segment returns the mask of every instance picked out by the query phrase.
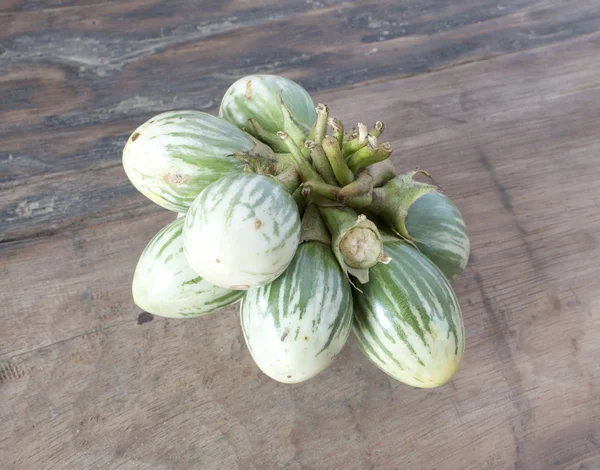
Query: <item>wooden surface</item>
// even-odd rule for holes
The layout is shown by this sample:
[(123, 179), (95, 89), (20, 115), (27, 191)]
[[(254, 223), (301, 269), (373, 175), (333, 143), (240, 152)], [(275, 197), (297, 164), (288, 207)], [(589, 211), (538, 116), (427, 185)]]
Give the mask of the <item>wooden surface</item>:
[[(600, 469), (600, 3), (596, 0), (498, 0), (308, 1), (0, 0), (0, 468), (5, 469), (551, 469)], [(243, 340), (235, 307), (202, 320), (176, 321), (145, 315), (131, 302), (130, 283), (138, 255), (155, 232), (174, 217), (135, 192), (121, 168), (120, 153), (128, 135), (142, 122), (162, 110), (193, 108), (215, 112), (226, 86), (241, 76), (258, 72), (278, 73), (299, 81), (346, 122), (383, 120), (400, 170), (419, 166), (430, 171), (463, 212), (472, 238), (472, 258), (464, 277), (456, 284), (467, 331), (466, 357), (460, 372), (446, 387), (421, 391), (396, 382), (367, 362), (352, 339), (332, 367), (312, 381), (290, 387), (267, 379), (254, 365)]]

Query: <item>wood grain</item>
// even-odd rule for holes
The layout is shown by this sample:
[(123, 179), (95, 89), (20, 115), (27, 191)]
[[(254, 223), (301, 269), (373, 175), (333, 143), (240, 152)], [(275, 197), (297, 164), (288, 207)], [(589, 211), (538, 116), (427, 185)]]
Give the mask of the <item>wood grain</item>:
[[(3, 468), (292, 469), (461, 469), (600, 469), (600, 293), (600, 203), (598, 154), (600, 150), (600, 6), (595, 2), (511, 1), (295, 2), (191, 2), (14, 0), (0, 3), (0, 409), (0, 459)], [(130, 282), (137, 258), (152, 235), (175, 216), (152, 205), (130, 186), (120, 166), (120, 150), (129, 133), (143, 120), (165, 109), (193, 107), (214, 112), (224, 88), (239, 75), (262, 71), (282, 74), (300, 81), (346, 122), (384, 120), (398, 169), (427, 168), (462, 210), (471, 234), (473, 255), (465, 276), (456, 285), (466, 324), (467, 350), (462, 370), (446, 387), (417, 391), (394, 381), (368, 363), (351, 340), (332, 367), (312, 381), (288, 387), (270, 380), (255, 367), (244, 343), (235, 307), (201, 320), (177, 321), (144, 315), (131, 303)]]

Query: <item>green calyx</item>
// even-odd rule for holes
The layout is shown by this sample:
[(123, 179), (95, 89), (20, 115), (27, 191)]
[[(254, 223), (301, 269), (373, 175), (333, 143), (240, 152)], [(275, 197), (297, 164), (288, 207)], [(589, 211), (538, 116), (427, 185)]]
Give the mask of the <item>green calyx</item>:
[(297, 171), (294, 166), (290, 166), (274, 177), (288, 192), (293, 194), (301, 185), (301, 181)]
[(303, 181), (313, 180), (322, 181), (322, 179), (290, 135), (285, 132), (281, 131), (277, 133), (277, 134), (286, 147), (297, 169), (300, 176)]
[(411, 241), (412, 239), (406, 228), (406, 220), (410, 206), (418, 199), (425, 194), (438, 191), (440, 189), (435, 185), (424, 183), (414, 180), (414, 176), (419, 173), (429, 176), (427, 172), (417, 169), (398, 176), (391, 180), (384, 186), (373, 190), (373, 200), (371, 204), (371, 209), (378, 213), (390, 226), (394, 230), (403, 237)]
[(332, 185), (336, 185), (337, 183), (334, 172), (333, 171), (322, 146), (313, 141), (307, 140), (305, 143), (305, 147), (309, 150), (312, 160), (313, 165), (317, 171), (326, 183)]
[(321, 215), (317, 206), (313, 204), (309, 204), (305, 209), (301, 225), (301, 243), (312, 241), (319, 242), (329, 246), (331, 245), (331, 237)]
[(246, 132), (250, 134), (257, 139), (262, 142), (266, 144), (270, 147), (276, 152), (286, 152), (285, 147), (277, 135), (272, 133), (268, 131), (255, 119), (251, 118), (252, 119), (248, 119), (247, 124), (245, 128)]
[(277, 176), (278, 174), (283, 172), (293, 165), (293, 161), (289, 155), (285, 154), (274, 154), (267, 156), (250, 151), (238, 152), (230, 155), (234, 158), (244, 163), (247, 171), (258, 174), (270, 176)]
[(320, 207), (320, 212), (332, 238), (332, 249), (335, 256), (346, 275), (351, 274), (364, 284), (369, 281), (369, 269), (379, 262), (390, 262), (383, 250), (383, 244), (376, 225), (364, 216), (356, 214), (352, 209), (345, 207)]
[(302, 145), (306, 138), (308, 137), (310, 129), (300, 121), (296, 119), (292, 112), (281, 96), (280, 103), (283, 119), (283, 126), (282, 130), (292, 137), (292, 138), (297, 145)]

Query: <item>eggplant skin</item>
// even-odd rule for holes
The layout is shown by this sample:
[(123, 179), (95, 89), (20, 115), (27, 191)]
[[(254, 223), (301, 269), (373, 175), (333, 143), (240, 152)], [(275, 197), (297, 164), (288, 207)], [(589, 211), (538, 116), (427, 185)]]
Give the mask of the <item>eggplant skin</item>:
[(245, 130), (248, 119), (256, 119), (267, 131), (274, 133), (284, 130), (284, 119), (281, 107), (281, 100), (283, 100), (296, 120), (307, 128), (311, 128), (317, 119), (314, 102), (306, 90), (296, 83), (284, 77), (273, 75), (250, 75), (242, 78), (235, 82), (225, 93), (220, 106), (219, 116), (240, 128)]
[(240, 314), (243, 333), (252, 357), (263, 372), (275, 380), (285, 383), (296, 383), (310, 379), (326, 369), (341, 351), (350, 333), (352, 321), (352, 297), (350, 285), (331, 251), (330, 247), (319, 242), (312, 241), (301, 244), (292, 262), (283, 275), (269, 285), (249, 290), (241, 303)]
[(128, 177), (137, 190), (157, 204), (167, 209), (177, 212), (186, 212), (198, 194), (210, 184), (229, 174), (242, 172), (244, 164), (230, 156), (238, 152), (251, 152), (269, 154), (271, 150), (225, 120), (199, 111), (170, 111), (157, 115), (143, 124), (130, 136), (123, 150), (123, 166)]
[(461, 310), (455, 294), (447, 278), (430, 260), (408, 244), (401, 242), (385, 243), (385, 252), (392, 258), (388, 265), (380, 264), (370, 269), (370, 282), (361, 286), (362, 292), (354, 291), (354, 319), (353, 330), (360, 349), (376, 366), (397, 380), (414, 387), (425, 388), (437, 387), (447, 382), (457, 371), (464, 355), (464, 329)]
[(300, 240), (300, 218), (297, 205), (292, 197), (274, 178), (244, 173), (225, 177), (207, 187), (196, 199), (186, 214), (183, 234), (185, 251), (190, 266), (202, 277), (216, 286), (239, 290), (244, 290), (271, 282), (284, 272), (292, 260)]
[(189, 265), (184, 253), (182, 232), (184, 219), (178, 218), (159, 231), (146, 246), (138, 262), (133, 279), (132, 292), (135, 304), (144, 310), (155, 315), (173, 318), (192, 318), (208, 314), (235, 303), (243, 296), (243, 292), (218, 287), (201, 278)]
[(421, 252), (437, 265), (450, 281), (456, 280), (463, 272), (467, 264), (470, 253), (470, 242), (463, 217), (454, 203), (444, 194), (437, 192), (432, 192), (422, 196), (415, 201), (408, 210), (406, 221), (406, 228), (410, 238), (416, 245)]

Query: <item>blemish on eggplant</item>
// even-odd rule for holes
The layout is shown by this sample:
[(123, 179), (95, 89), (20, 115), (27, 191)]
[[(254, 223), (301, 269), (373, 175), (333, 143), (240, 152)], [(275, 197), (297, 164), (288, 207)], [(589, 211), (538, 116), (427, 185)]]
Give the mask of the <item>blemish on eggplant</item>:
[(282, 341), (284, 341), (287, 336), (288, 336), (289, 332), (289, 330), (287, 329), (285, 330), (284, 330), (282, 335), (280, 339)]
[(217, 258), (215, 261), (216, 263), (220, 263), (220, 259)]
[(308, 338), (310, 337), (306, 336), (304, 337), (305, 341), (308, 341), (310, 339)]
[(187, 181), (187, 176), (181, 174), (175, 173), (176, 174), (171, 174), (169, 175), (169, 179), (172, 183), (177, 184), (185, 184)]
[(148, 312), (143, 311), (138, 315), (137, 324), (140, 325), (153, 321), (154, 317), (153, 315)]
[(137, 140), (137, 139), (141, 134), (138, 132), (136, 132), (132, 135), (131, 140), (133, 141)]
[(257, 219), (256, 219), (254, 223), (254, 228), (256, 232), (258, 230), (262, 227), (263, 223), (261, 220)]
[(245, 95), (248, 100), (251, 100), (252, 98), (252, 91), (251, 87), (252, 85), (252, 81), (250, 80), (248, 80), (246, 84), (246, 86)]

